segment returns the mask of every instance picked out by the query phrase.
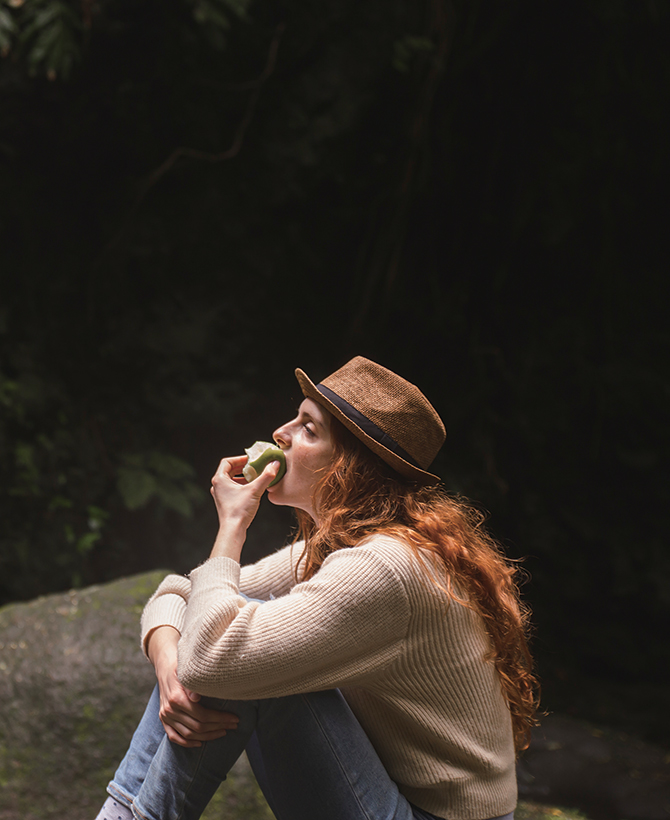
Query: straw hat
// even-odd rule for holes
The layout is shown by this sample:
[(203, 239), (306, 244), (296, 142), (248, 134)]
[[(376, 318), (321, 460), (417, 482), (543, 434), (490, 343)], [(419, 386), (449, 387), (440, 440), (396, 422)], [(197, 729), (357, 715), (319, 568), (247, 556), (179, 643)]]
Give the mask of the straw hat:
[(295, 373), (304, 395), (325, 408), (370, 449), (402, 475), (424, 484), (435, 484), (441, 480), (427, 470), (447, 437), (445, 428), (437, 412), (418, 388), (391, 371), (361, 356), (354, 358), (316, 386), (300, 368)]

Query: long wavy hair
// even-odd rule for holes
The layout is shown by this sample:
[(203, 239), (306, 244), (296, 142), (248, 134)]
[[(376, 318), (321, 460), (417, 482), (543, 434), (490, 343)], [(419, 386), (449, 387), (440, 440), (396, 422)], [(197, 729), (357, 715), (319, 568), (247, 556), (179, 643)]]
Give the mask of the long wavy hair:
[(316, 573), (327, 556), (335, 550), (354, 546), (367, 536), (382, 532), (404, 540), (420, 560), (431, 559), (431, 567), (437, 566), (442, 580), (436, 584), (452, 599), (476, 611), (482, 618), (492, 644), (489, 660), (495, 664), (511, 715), (515, 747), (518, 753), (529, 746), (531, 728), (535, 725), (540, 692), (528, 646), (530, 611), (520, 597), (517, 585), (518, 565), (503, 555), (500, 547), (484, 527), (484, 516), (463, 498), (450, 496), (441, 487), (417, 485), (403, 478), (367, 448), (336, 420), (332, 418), (331, 429), (334, 445), (334, 457), (317, 481), (314, 492), (314, 508), (318, 510), (318, 524), (305, 512), (296, 509), (298, 521), (296, 541), (304, 539), (304, 551), (297, 565), (297, 580), (307, 580)]

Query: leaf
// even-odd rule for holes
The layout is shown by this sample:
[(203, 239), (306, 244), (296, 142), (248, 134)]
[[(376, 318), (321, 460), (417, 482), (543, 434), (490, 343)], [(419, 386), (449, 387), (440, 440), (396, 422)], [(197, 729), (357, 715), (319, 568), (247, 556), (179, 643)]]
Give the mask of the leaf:
[(102, 528), (109, 518), (109, 513), (105, 510), (99, 507), (92, 505), (87, 506), (88, 520), (88, 526), (93, 531), (100, 531)]
[(54, 24), (41, 30), (35, 41), (33, 46), (30, 51), (28, 59), (30, 65), (34, 67), (47, 58), (59, 41), (63, 36), (63, 26), (60, 20), (53, 23)]
[(120, 467), (118, 471), (117, 484), (117, 488), (126, 506), (130, 510), (135, 510), (145, 505), (156, 491), (156, 480), (152, 474), (145, 470), (139, 469)]
[(30, 71), (34, 74), (38, 69), (43, 68), (48, 77), (52, 79), (56, 76), (67, 77), (74, 63), (79, 60), (81, 55), (80, 34), (82, 26), (80, 18), (70, 5), (54, 0), (50, 0), (45, 4), (40, 6), (38, 11), (20, 31), (18, 41), (23, 48)]
[(48, 26), (57, 15), (57, 10), (53, 5), (48, 8), (41, 11), (21, 30), (18, 39), (20, 44), (27, 44), (34, 36), (39, 34), (44, 28)]
[(0, 404), (1, 404), (8, 408), (13, 408), (16, 402), (16, 398), (18, 393), (18, 385), (16, 381), (7, 379), (0, 375)]
[(84, 555), (89, 552), (100, 538), (101, 537), (99, 532), (89, 532), (79, 538), (76, 545), (76, 548), (80, 555)]
[(18, 442), (15, 447), (15, 457), (17, 466), (22, 467), (30, 471), (36, 471), (36, 468), (34, 460), (34, 449), (32, 445), (25, 442)]
[(193, 477), (194, 473), (192, 466), (187, 462), (175, 456), (157, 451), (153, 451), (149, 454), (148, 465), (157, 475), (169, 479), (176, 480)]
[(160, 500), (166, 508), (171, 509), (179, 513), (185, 517), (191, 517), (192, 513), (192, 505), (187, 493), (174, 484), (170, 483), (161, 484), (157, 489), (157, 494)]
[(406, 35), (394, 42), (394, 55), (392, 61), (394, 68), (400, 72), (405, 73), (409, 71), (411, 61), (414, 54), (421, 52), (427, 53), (435, 50), (435, 46), (430, 38), (416, 35)]
[(5, 50), (10, 48), (13, 36), (16, 34), (17, 29), (12, 16), (4, 9), (0, 8), (0, 50)]
[(73, 501), (63, 496), (54, 496), (50, 501), (48, 505), (48, 510), (53, 512), (59, 509), (71, 509), (73, 506)]

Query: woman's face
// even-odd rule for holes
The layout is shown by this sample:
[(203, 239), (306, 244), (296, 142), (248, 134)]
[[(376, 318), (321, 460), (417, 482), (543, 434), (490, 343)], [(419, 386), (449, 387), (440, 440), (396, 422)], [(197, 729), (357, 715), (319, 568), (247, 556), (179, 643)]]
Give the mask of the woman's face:
[(330, 427), (331, 417), (327, 411), (311, 399), (305, 399), (301, 404), (296, 417), (276, 430), (273, 437), (275, 441), (286, 454), (286, 474), (282, 480), (268, 489), (268, 497), (275, 505), (287, 505), (304, 510), (316, 521), (317, 517), (312, 498), (315, 484), (331, 461), (334, 450)]

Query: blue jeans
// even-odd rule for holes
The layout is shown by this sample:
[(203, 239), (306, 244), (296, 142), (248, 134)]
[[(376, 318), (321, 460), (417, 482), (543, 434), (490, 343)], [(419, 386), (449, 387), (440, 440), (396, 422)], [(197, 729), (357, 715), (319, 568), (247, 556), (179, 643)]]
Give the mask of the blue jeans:
[[(196, 748), (185, 748), (169, 741), (158, 716), (159, 695), (156, 687), (124, 758), (108, 788), (109, 794), (130, 808), (137, 820), (197, 820), (239, 756), (245, 749), (257, 780), (277, 820), (434, 820), (434, 816), (410, 804), (387, 773), (363, 730), (338, 690), (253, 701), (226, 701), (203, 697), (202, 705), (239, 715), (239, 726), (221, 739), (207, 742)], [(495, 820), (514, 820), (512, 814)]]

